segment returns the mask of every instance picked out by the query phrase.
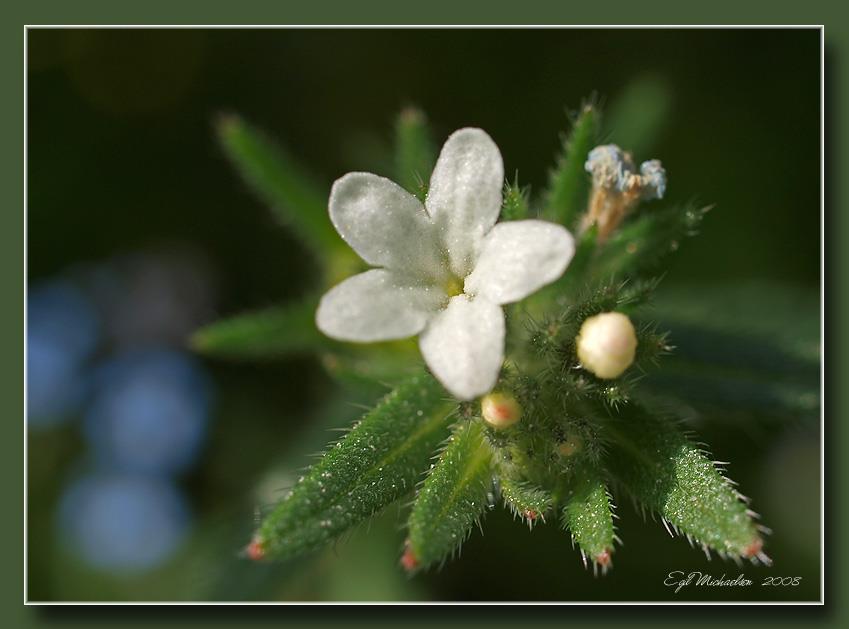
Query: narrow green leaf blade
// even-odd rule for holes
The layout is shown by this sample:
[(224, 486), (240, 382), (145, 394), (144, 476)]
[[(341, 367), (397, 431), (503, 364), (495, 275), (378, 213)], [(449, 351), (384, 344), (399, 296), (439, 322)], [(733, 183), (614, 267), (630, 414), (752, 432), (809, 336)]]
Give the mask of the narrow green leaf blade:
[(820, 396), (819, 363), (792, 351), (792, 344), (784, 344), (782, 339), (772, 335), (745, 333), (741, 330), (722, 330), (706, 325), (672, 324), (675, 350), (663, 369), (652, 374), (646, 385), (669, 396), (681, 398), (701, 410), (715, 412), (718, 421), (740, 424), (740, 413), (758, 412), (775, 420), (805, 418), (811, 421), (819, 418)]
[(628, 404), (608, 427), (616, 442), (616, 451), (608, 460), (611, 470), (636, 499), (661, 516), (668, 529), (681, 532), (694, 542), (725, 555), (744, 557), (768, 561), (761, 551), (761, 539), (753, 517), (739, 493), (697, 446), (691, 442), (674, 422), (653, 415), (635, 404)]
[(586, 209), (589, 186), (589, 177), (584, 171), (584, 166), (588, 153), (597, 144), (600, 124), (600, 113), (592, 103), (585, 105), (574, 120), (570, 134), (563, 139), (562, 150), (555, 167), (550, 174), (543, 214), (543, 218), (563, 224), (570, 229), (574, 227), (580, 214)]
[(553, 502), (551, 494), (543, 489), (524, 481), (519, 480), (502, 473), (499, 477), (499, 484), (502, 498), (515, 515), (532, 522), (538, 518), (544, 519), (547, 512), (551, 509)]
[(436, 160), (436, 152), (430, 129), (425, 115), (420, 109), (409, 107), (402, 110), (397, 119), (395, 127), (395, 173), (396, 179), (400, 185), (423, 201), (427, 190), (427, 183)]
[(574, 541), (580, 549), (586, 566), (587, 555), (593, 563), (605, 570), (609, 567), (615, 538), (612, 505), (605, 481), (596, 469), (584, 465), (574, 472), (563, 500), (565, 504), (562, 511), (562, 525), (570, 531)]
[(344, 244), (331, 224), (327, 210), (327, 194), (297, 162), (292, 155), (266, 137), (262, 132), (235, 115), (221, 116), (216, 125), (218, 137), (226, 155), (238, 170), (244, 180), (260, 199), (271, 207), (277, 219), (283, 224), (291, 228), (302, 241), (321, 259), (330, 251), (345, 248)]
[(412, 489), (429, 464), (434, 450), (448, 437), (455, 404), (446, 400), (442, 386), (428, 374), (419, 374), (406, 381), (389, 394), (317, 463), (299, 480), (290, 493), (263, 519), (257, 537), (265, 557), (289, 558), (324, 545), (356, 524), (370, 517)]
[(207, 355), (231, 359), (268, 359), (295, 354), (311, 352), (332, 346), (332, 341), (318, 331), (315, 324), (316, 299), (310, 298), (296, 303), (243, 314), (220, 320), (197, 330), (190, 339), (191, 346), (197, 351)]
[(418, 566), (423, 568), (441, 560), (456, 550), (468, 536), (474, 524), (480, 517), (487, 505), (492, 484), (492, 451), (485, 439), (479, 422), (471, 422), (457, 429), (418, 494), (408, 522), (409, 534), (408, 551), (412, 553)]

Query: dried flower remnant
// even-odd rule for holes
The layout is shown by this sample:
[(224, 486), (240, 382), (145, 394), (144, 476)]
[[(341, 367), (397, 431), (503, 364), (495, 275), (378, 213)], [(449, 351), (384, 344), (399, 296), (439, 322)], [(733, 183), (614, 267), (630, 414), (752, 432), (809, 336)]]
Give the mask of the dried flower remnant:
[(616, 144), (597, 146), (589, 153), (584, 169), (592, 174), (593, 186), (588, 210), (583, 220), (581, 228), (583, 232), (593, 225), (597, 225), (599, 242), (604, 242), (617, 227), (625, 216), (642, 200), (662, 199), (666, 189), (666, 172), (659, 160), (644, 161), (637, 172), (630, 153), (622, 151)]

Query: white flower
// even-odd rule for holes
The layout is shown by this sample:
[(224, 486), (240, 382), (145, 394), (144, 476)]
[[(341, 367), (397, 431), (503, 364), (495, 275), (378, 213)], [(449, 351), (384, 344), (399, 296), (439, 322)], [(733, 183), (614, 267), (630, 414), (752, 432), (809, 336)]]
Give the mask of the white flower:
[(505, 321), (501, 306), (522, 299), (561, 276), (574, 254), (574, 241), (569, 232), (559, 225), (537, 220), (496, 223), (502, 203), (503, 165), (499, 150), (491, 138), (481, 129), (467, 128), (454, 132), (444, 144), (433, 173), (425, 204), (388, 179), (369, 173), (348, 173), (334, 183), (329, 200), (330, 219), (341, 236), (373, 269), (345, 280), (323, 296), (316, 315), (317, 327), (328, 336), (341, 340), (363, 342), (398, 339), (420, 334), (419, 345), (425, 361), (440, 382), (457, 398), (468, 400), (488, 392), (495, 384), (504, 356)]

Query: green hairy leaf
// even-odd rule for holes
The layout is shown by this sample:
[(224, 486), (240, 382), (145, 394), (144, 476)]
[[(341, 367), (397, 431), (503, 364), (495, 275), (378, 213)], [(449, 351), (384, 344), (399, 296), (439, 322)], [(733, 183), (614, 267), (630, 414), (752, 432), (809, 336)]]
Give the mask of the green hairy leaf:
[(565, 505), (562, 511), (562, 525), (571, 532), (573, 540), (580, 548), (585, 564), (588, 556), (592, 562), (606, 570), (609, 565), (615, 537), (612, 506), (605, 482), (597, 470), (583, 464), (574, 472), (563, 499)]
[(327, 210), (328, 191), (317, 185), (289, 153), (266, 137), (263, 133), (235, 115), (225, 115), (218, 120), (216, 126), (220, 143), (226, 155), (236, 167), (244, 180), (263, 202), (269, 204), (279, 222), (291, 228), (300, 239), (322, 260), (328, 252), (345, 248), (344, 244), (331, 224)]
[(550, 493), (527, 482), (517, 480), (506, 474), (500, 474), (499, 483), (501, 495), (514, 514), (531, 522), (539, 518), (544, 520), (546, 513), (552, 508), (553, 500)]
[(189, 342), (195, 350), (208, 355), (233, 359), (248, 359), (273, 358), (314, 351), (333, 346), (333, 342), (318, 331), (315, 325), (315, 314), (317, 299), (310, 298), (296, 303), (247, 313), (221, 320), (206, 326), (195, 332)]
[(712, 549), (723, 555), (769, 560), (761, 552), (761, 538), (751, 511), (729, 480), (722, 476), (716, 464), (707, 458), (702, 450), (690, 441), (674, 422), (654, 416), (635, 404), (629, 404), (608, 426), (617, 443), (617, 454), (609, 458), (610, 467), (618, 479), (640, 503), (660, 515), (668, 531), (684, 533), (691, 542), (701, 545), (705, 552)]
[(503, 192), (503, 201), (501, 213), (501, 219), (506, 221), (526, 219), (530, 214), (529, 201), (529, 190), (518, 185), (518, 176), (513, 183), (506, 183)]
[(419, 491), (408, 522), (409, 534), (408, 549), (412, 552), (419, 567), (425, 567), (442, 560), (457, 549), (468, 536), (473, 526), (483, 513), (488, 504), (492, 483), (492, 452), (485, 439), (479, 422), (471, 422), (458, 428)]
[(547, 193), (542, 218), (563, 224), (568, 228), (573, 228), (579, 215), (586, 209), (589, 186), (589, 177), (583, 169), (588, 153), (597, 143), (600, 125), (600, 113), (594, 104), (590, 103), (584, 106), (573, 122), (571, 132), (563, 139), (561, 152), (554, 170), (550, 173)]
[(445, 399), (442, 387), (429, 375), (421, 374), (407, 380), (388, 395), (314, 465), (296, 484), (289, 495), (263, 518), (257, 538), (265, 557), (287, 558), (321, 547), (354, 525), (369, 517), (411, 490), (426, 468), (436, 447), (448, 437), (455, 404)]
[(395, 130), (395, 172), (396, 180), (400, 185), (423, 201), (427, 190), (427, 183), (436, 160), (436, 151), (425, 114), (419, 109), (410, 107), (401, 111), (396, 121)]

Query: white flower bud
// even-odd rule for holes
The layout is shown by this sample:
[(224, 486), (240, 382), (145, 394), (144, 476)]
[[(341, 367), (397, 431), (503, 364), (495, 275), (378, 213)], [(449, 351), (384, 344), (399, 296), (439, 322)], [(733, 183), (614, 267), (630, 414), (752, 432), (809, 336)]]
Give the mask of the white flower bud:
[(521, 418), (522, 412), (522, 408), (514, 397), (508, 394), (495, 392), (484, 396), (481, 401), (481, 410), (483, 418), (490, 426), (496, 429), (503, 429), (513, 425)]
[(629, 318), (625, 314), (614, 312), (607, 312), (589, 318), (585, 320), (576, 339), (578, 357), (583, 367), (603, 379), (613, 379), (621, 375), (634, 361), (637, 343), (635, 330)]

